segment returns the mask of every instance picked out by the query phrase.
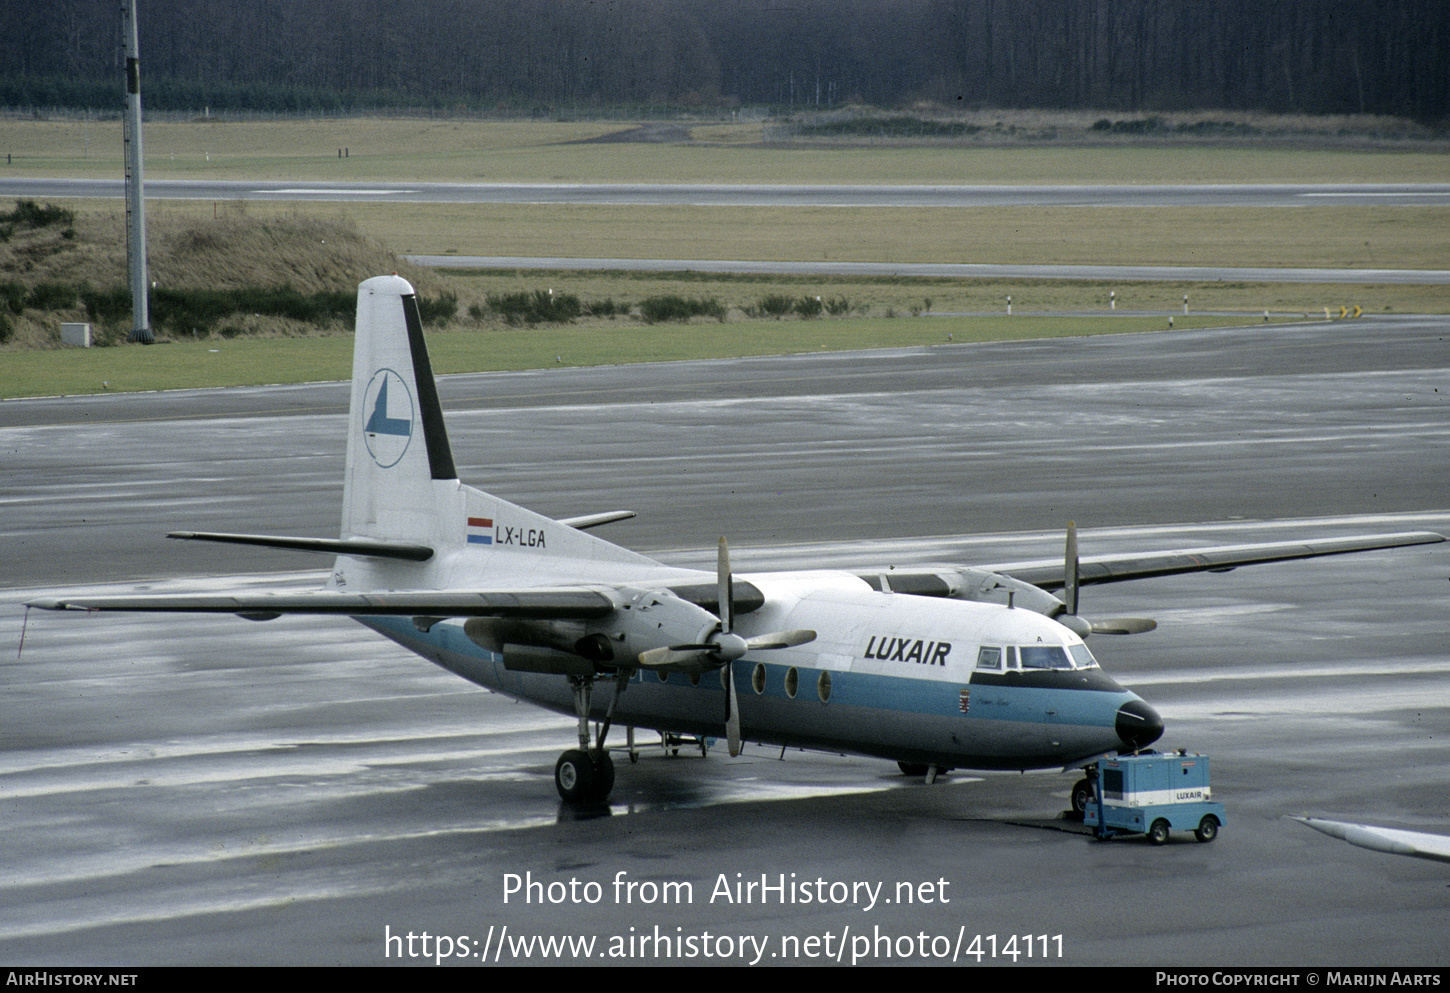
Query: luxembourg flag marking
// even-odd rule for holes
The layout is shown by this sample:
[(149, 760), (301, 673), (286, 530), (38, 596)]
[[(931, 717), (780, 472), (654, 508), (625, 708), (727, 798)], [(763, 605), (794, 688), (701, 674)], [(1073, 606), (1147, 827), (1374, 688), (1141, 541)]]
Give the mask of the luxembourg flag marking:
[(468, 517), (467, 522), (467, 542), (488, 545), (493, 544), (493, 520), (489, 518), (482, 518)]

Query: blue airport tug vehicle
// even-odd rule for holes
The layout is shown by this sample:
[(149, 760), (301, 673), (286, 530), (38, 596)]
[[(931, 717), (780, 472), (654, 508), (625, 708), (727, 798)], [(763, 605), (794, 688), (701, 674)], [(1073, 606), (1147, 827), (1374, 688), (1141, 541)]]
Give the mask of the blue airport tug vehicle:
[(1087, 798), (1082, 820), (1101, 840), (1123, 834), (1146, 834), (1155, 846), (1166, 843), (1172, 830), (1192, 830), (1200, 843), (1212, 842), (1226, 821), (1224, 806), (1211, 800), (1209, 756), (1181, 751), (1169, 754), (1150, 752), (1101, 759), (1087, 770), (1092, 795)]

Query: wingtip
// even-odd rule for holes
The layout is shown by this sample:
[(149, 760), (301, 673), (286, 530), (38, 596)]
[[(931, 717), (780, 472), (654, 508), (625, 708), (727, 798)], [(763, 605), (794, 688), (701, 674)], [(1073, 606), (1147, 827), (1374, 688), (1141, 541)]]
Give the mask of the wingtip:
[(1445, 862), (1450, 862), (1450, 836), (1346, 822), (1335, 821), (1302, 816), (1290, 816), (1295, 820), (1315, 830), (1358, 847), (1379, 852)]

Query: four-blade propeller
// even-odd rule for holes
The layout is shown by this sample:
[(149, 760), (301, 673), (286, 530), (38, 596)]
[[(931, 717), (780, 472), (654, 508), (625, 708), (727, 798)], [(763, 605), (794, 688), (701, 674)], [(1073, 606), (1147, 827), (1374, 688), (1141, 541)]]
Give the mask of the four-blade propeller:
[(701, 643), (672, 645), (648, 650), (638, 656), (640, 666), (654, 669), (686, 665), (691, 663), (723, 666), (726, 689), (726, 728), (730, 754), (735, 757), (740, 751), (740, 722), (736, 687), (733, 677), (733, 662), (751, 651), (787, 648), (810, 642), (816, 638), (816, 631), (796, 629), (743, 637), (734, 633), (733, 583), (727, 541), (723, 536), (719, 542), (717, 562), (718, 597), (717, 606), (720, 623), (708, 639)]
[(1062, 599), (1066, 606), (1066, 612), (1054, 618), (1084, 639), (1090, 634), (1126, 635), (1146, 632), (1156, 629), (1156, 623), (1153, 619), (1124, 617), (1088, 621), (1078, 615), (1078, 606), (1080, 583), (1080, 568), (1076, 527), (1075, 522), (1069, 520), (1066, 538)]

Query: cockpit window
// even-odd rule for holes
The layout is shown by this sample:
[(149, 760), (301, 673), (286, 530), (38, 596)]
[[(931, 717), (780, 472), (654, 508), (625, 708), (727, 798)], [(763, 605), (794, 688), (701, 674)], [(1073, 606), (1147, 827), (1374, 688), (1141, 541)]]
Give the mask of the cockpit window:
[(1064, 649), (1059, 646), (1034, 645), (1019, 647), (1023, 669), (1069, 669), (1073, 667), (1072, 662)]
[(980, 669), (993, 670), (1000, 670), (1002, 662), (1002, 649), (998, 647), (982, 647), (979, 651), (976, 667)]
[(1030, 646), (1010, 647), (1007, 650), (1011, 656), (1020, 656), (1021, 668), (1036, 670), (1061, 669), (1084, 669), (1097, 667), (1097, 662), (1085, 645), (1060, 646), (1039, 644)]

